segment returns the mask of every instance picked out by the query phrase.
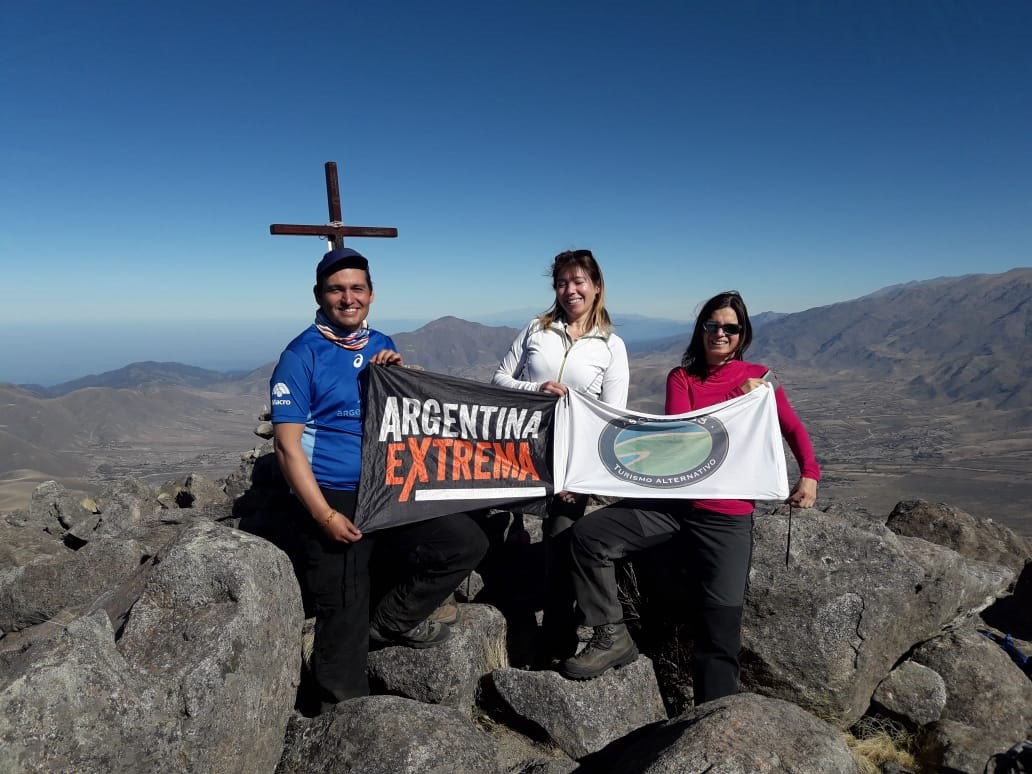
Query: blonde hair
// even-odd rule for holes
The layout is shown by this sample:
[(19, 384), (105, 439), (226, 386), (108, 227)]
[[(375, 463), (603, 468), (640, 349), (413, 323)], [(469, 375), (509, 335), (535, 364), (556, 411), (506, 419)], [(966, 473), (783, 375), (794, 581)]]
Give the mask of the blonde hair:
[[(613, 325), (605, 306), (605, 288), (601, 269), (590, 250), (572, 250), (560, 253), (554, 258), (551, 269), (552, 287), (556, 289), (559, 276), (564, 270), (573, 267), (582, 269), (597, 287), (599, 291), (594, 301), (588, 320), (588, 330), (597, 329), (605, 334), (613, 333)], [(546, 328), (556, 321), (567, 321), (564, 312), (557, 299), (550, 309), (537, 318), (542, 328)]]

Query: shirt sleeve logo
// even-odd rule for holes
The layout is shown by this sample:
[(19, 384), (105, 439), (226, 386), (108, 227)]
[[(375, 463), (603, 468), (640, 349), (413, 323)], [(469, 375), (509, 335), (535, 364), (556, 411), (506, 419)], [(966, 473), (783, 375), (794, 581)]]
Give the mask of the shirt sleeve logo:
[(284, 396), (290, 396), (290, 389), (282, 382), (277, 382), (272, 388), (271, 390), (273, 397), (271, 401), (272, 406), (291, 406), (291, 401)]

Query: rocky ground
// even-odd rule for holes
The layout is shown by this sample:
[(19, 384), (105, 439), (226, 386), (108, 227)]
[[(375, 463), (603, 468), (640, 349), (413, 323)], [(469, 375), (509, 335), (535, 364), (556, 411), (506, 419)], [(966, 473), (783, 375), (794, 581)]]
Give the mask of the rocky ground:
[[(780, 507), (756, 519), (756, 546), (744, 619), (742, 694), (697, 706), (692, 702), (689, 633), (679, 617), (686, 604), (675, 561), (657, 551), (624, 568), (625, 605), (643, 656), (629, 666), (586, 682), (569, 682), (550, 669), (527, 669), (536, 652), (541, 602), (540, 522), (497, 514), (504, 528), (493, 561), (456, 590), (463, 616), (448, 644), (429, 650), (387, 647), (371, 654), (369, 669), (376, 695), (343, 703), (333, 712), (313, 716), (306, 694), (304, 603), (289, 560), (290, 536), (279, 517), (282, 493), (267, 447), (255, 451), (224, 481), (196, 474), (158, 488), (124, 478), (87, 501), (52, 483), (38, 488), (27, 508), (0, 518), (0, 764), (3, 771), (556, 772), (735, 772), (982, 771), (990, 754), (1001, 753), (1032, 734), (1032, 682), (1017, 657), (1032, 648), (1032, 541), (954, 507), (914, 500), (901, 503), (884, 516), (842, 505), (794, 512)], [(877, 764), (859, 755), (857, 737), (876, 724), (897, 730), (895, 753)]]

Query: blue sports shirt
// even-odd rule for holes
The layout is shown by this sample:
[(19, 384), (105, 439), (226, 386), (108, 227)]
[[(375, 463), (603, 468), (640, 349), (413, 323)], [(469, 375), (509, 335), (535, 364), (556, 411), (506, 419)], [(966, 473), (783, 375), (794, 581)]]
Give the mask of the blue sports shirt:
[(329, 341), (312, 325), (286, 346), (270, 379), (271, 422), (304, 424), (302, 445), (319, 486), (336, 490), (356, 490), (359, 481), (361, 468), (362, 412), (359, 377), (371, 356), (384, 349), (397, 350), (392, 338), (372, 329), (366, 346), (360, 350), (347, 350)]

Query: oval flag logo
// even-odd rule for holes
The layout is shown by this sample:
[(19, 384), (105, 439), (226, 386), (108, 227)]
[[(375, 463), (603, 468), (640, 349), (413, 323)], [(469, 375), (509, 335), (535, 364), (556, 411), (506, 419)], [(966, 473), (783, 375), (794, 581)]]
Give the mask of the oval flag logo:
[(689, 419), (653, 420), (638, 420), (630, 419), (610, 421), (599, 437), (599, 456), (611, 474), (620, 479), (653, 488), (673, 488), (682, 487), (707, 478), (720, 468), (728, 452), (728, 437), (724, 424), (710, 415)]

